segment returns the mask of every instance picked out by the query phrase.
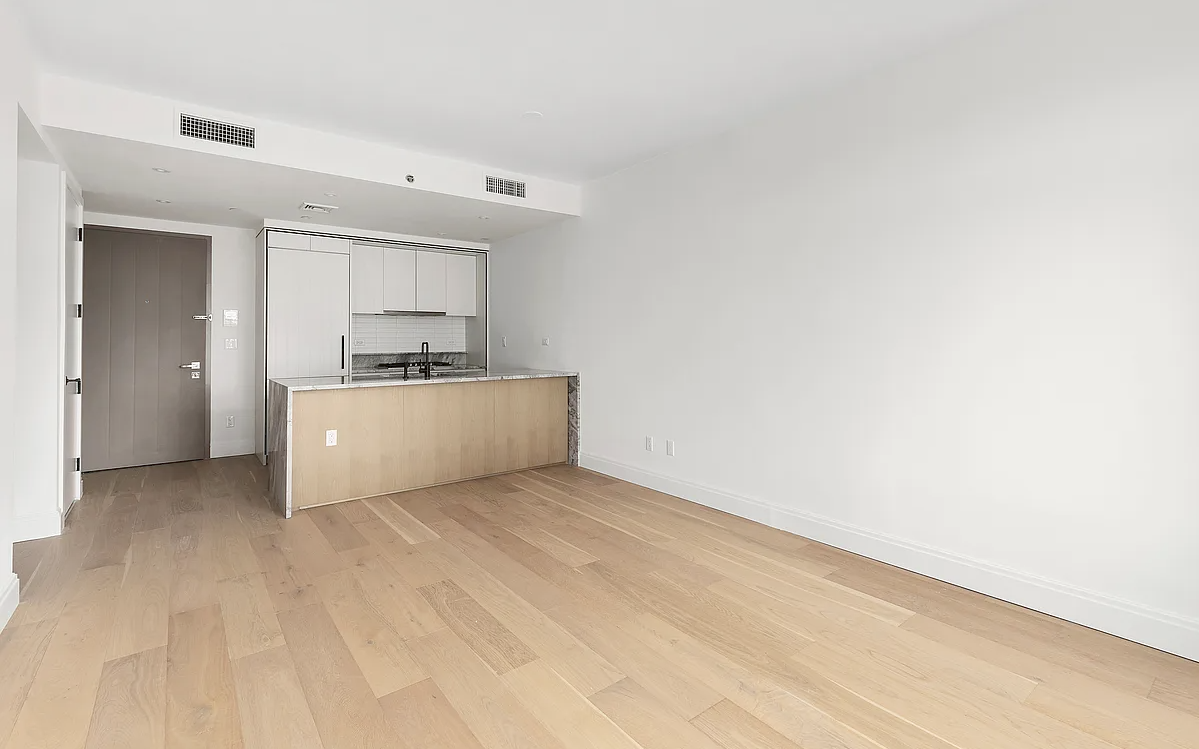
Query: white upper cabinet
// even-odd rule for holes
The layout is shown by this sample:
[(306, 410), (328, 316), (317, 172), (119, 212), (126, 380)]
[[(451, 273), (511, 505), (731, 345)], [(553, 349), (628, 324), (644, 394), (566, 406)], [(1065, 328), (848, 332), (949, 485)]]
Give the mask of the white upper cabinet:
[(411, 312), (417, 310), (417, 252), (412, 250), (392, 249), (374, 246), (354, 245), (351, 259), (352, 273), (351, 306), (353, 314), (382, 314), (386, 312)]
[(351, 248), (351, 240), (343, 237), (331, 237), (293, 233), (275, 230), (267, 231), (268, 238), (267, 247), (281, 249), (307, 250), (340, 254), (350, 254)]
[(289, 249), (298, 250), (311, 250), (311, 238), (309, 235), (270, 230), (267, 233), (268, 240), (267, 244), (269, 248)]
[(446, 314), (450, 316), (477, 316), (477, 276), (476, 259), (474, 255), (464, 255), (450, 254), (446, 256)]
[(380, 277), (382, 284), (382, 310), (407, 312), (419, 310), (418, 303), (418, 256), (426, 254), (411, 250), (385, 249), (383, 253), (383, 271)]
[(354, 245), (351, 255), (351, 312), (355, 314), (381, 314), (384, 310), (384, 251), (382, 247)]
[(421, 312), (444, 313), (450, 316), (474, 316), (478, 315), (477, 258), (473, 255), (391, 248), (354, 244), (351, 257), (351, 310), (353, 314), (382, 314), (392, 312)]
[(446, 274), (447, 268), (446, 261), (447, 255), (443, 253), (416, 251), (416, 303), (415, 310), (421, 312), (446, 312)]
[(316, 251), (343, 254), (350, 254), (351, 248), (351, 240), (343, 237), (337, 237), (315, 236), (311, 236), (311, 250)]

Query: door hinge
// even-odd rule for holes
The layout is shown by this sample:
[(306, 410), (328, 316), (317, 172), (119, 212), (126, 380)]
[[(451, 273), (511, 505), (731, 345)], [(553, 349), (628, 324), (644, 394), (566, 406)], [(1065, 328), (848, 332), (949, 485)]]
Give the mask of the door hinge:
[(75, 466), (74, 470), (77, 472), (81, 472), (81, 458), (77, 457), (76, 459), (75, 457)]
[(78, 241), (82, 242), (84, 237), (83, 236), (83, 228), (79, 227), (81, 228), (77, 228), (77, 241)]
[(83, 304), (76, 304), (76, 317), (81, 319), (83, 316)]

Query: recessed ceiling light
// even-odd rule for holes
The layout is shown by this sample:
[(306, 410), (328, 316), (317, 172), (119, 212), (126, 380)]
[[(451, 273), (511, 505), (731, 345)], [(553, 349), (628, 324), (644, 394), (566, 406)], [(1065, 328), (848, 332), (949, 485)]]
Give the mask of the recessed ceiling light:
[(332, 192), (326, 192), (325, 191), (324, 196), (329, 197), (337, 197), (337, 194)]
[(310, 216), (303, 215), (299, 217), (302, 220), (309, 220), (310, 218)]
[(156, 203), (157, 202), (161, 204), (170, 204), (171, 202), (170, 200), (162, 199), (156, 199)]
[(226, 210), (230, 211), (234, 211), (239, 210), (235, 207), (230, 207)]
[(481, 236), (480, 241), (490, 241), (490, 238), (488, 237), (482, 237)]
[(163, 168), (153, 168), (153, 171), (164, 174), (169, 174), (170, 170)]
[(491, 216), (481, 215), (477, 217), (482, 220), (490, 220)]
[(545, 116), (542, 112), (535, 110), (531, 110), (526, 112), (521, 116), (527, 120), (540, 120)]
[(438, 236), (445, 236), (448, 234), (445, 232), (438, 232)]

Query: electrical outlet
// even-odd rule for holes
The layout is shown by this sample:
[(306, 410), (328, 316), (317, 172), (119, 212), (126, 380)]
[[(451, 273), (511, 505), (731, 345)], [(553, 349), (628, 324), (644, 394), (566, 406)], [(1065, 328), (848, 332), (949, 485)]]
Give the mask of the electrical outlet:
[(226, 417), (226, 425), (225, 423), (226, 428), (233, 428), (235, 425), (235, 417), (231, 415)]
[(337, 430), (326, 430), (326, 440), (325, 444), (327, 447), (336, 446), (337, 444)]
[(666, 446), (666, 455), (671, 457), (675, 457), (675, 444), (674, 440), (667, 439), (665, 444)]
[(224, 341), (224, 345), (225, 349), (230, 350), (236, 350), (238, 347), (238, 342), (236, 338), (226, 338)]
[(546, 337), (542, 339), (542, 346), (548, 347), (551, 345), (550, 340), (550, 338)]
[(501, 343), (502, 347), (507, 347), (508, 345), (508, 340), (506, 336), (502, 336), (504, 337), (501, 337)]
[(651, 436), (646, 436), (645, 441), (645, 447), (646, 451), (653, 452), (654, 450), (654, 438)]

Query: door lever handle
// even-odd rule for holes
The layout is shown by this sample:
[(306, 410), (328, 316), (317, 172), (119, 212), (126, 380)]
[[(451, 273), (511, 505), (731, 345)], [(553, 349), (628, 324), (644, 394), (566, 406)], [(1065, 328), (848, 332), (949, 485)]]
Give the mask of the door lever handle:
[(179, 366), (180, 369), (185, 369), (198, 370), (201, 366), (199, 361), (194, 361), (188, 364), (184, 364)]

